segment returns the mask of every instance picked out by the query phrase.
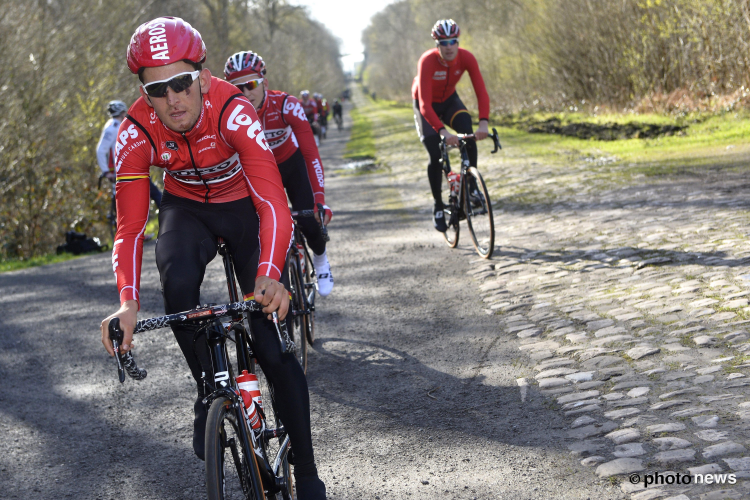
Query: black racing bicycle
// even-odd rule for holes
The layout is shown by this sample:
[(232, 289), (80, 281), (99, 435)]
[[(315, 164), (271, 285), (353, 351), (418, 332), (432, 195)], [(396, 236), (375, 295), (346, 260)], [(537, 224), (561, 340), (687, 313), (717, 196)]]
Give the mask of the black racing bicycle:
[[(287, 324), (291, 338), (297, 345), (296, 355), (303, 369), (306, 373), (308, 358), (308, 344), (313, 346), (315, 339), (314, 324), (315, 302), (317, 287), (317, 277), (309, 249), (303, 234), (296, 223), (299, 218), (315, 216), (315, 210), (305, 210), (291, 213), (295, 221), (292, 244), (287, 257), (287, 263), (291, 301), (291, 309), (287, 317)], [(321, 218), (320, 225), (321, 234), (326, 241), (330, 241), (327, 230)], [(322, 204), (318, 204), (318, 211), (321, 215), (325, 213)]]
[[(239, 299), (232, 260), (224, 242), (219, 239), (219, 252), (223, 258), (230, 300), (229, 304), (204, 306), (193, 310), (137, 321), (134, 334), (180, 324), (199, 324), (196, 339), (204, 334), (209, 345), (214, 371), (214, 381), (204, 380), (211, 393), (202, 401), (209, 406), (205, 438), (206, 485), (209, 500), (293, 500), (295, 496), (288, 456), (290, 445), (289, 438), (274, 409), (273, 390), (253, 354), (253, 345), (246, 314), (263, 309), (261, 305), (253, 301), (243, 302)], [(146, 378), (146, 371), (138, 368), (130, 351), (122, 355), (119, 351), (124, 335), (119, 326), (119, 318), (113, 318), (109, 324), (109, 336), (113, 344), (120, 382), (124, 382), (125, 373), (137, 380)], [(257, 376), (263, 404), (255, 407), (260, 419), (260, 426), (255, 430), (247, 420), (248, 410), (239, 389), (236, 377), (246, 371)], [(283, 324), (273, 312), (274, 322), (282, 351), (286, 353), (297, 349)]]
[[(458, 148), (461, 156), (461, 167), (459, 173), (452, 172), (448, 152), (450, 148), (442, 137), (440, 142), (441, 162), (447, 182), (443, 189), (447, 189), (448, 204), (443, 208), (448, 228), (444, 234), (445, 240), (451, 248), (455, 248), (459, 240), (459, 221), (466, 219), (475, 249), (481, 257), (488, 259), (493, 254), (495, 233), (492, 207), (490, 197), (483, 179), (477, 168), (470, 165), (466, 145), (467, 141), (475, 140), (474, 134), (458, 134), (459, 142)], [(488, 136), (494, 143), (494, 148), (491, 153), (496, 153), (501, 147), (496, 129), (493, 127), (493, 133)]]

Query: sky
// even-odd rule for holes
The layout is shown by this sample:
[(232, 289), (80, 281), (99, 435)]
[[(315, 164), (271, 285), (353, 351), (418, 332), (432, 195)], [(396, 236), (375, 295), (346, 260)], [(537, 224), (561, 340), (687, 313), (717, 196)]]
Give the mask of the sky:
[(396, 0), (370, 0), (366, 1), (348, 0), (291, 0), (290, 3), (307, 7), (312, 17), (322, 23), (337, 37), (342, 41), (341, 48), (343, 66), (345, 71), (353, 71), (354, 63), (363, 60), (363, 47), (361, 41), (362, 32), (369, 24), (371, 17)]

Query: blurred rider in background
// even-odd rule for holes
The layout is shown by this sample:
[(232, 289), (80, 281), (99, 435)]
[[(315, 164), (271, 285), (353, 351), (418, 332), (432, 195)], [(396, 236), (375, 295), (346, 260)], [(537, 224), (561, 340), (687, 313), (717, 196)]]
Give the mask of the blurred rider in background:
[[(128, 109), (125, 103), (119, 100), (114, 100), (109, 102), (107, 108), (110, 118), (105, 125), (96, 150), (98, 164), (102, 172), (102, 175), (112, 182), (114, 188), (115, 176), (115, 162), (114, 164), (116, 139), (120, 125), (125, 117)], [(158, 209), (161, 203), (162, 193), (149, 177), (150, 187), (150, 197), (154, 202)]]
[(319, 121), (321, 129), (321, 136), (324, 140), (326, 137), (327, 125), (327, 121), (329, 109), (329, 106), (326, 99), (322, 95), (321, 93), (314, 93), (314, 98), (317, 105), (319, 116)]

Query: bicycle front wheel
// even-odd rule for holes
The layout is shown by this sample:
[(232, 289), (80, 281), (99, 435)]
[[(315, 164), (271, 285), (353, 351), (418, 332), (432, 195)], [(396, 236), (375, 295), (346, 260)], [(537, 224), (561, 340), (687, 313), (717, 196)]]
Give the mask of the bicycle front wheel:
[(207, 418), (205, 444), (206, 484), (209, 500), (265, 500), (261, 479), (255, 455), (252, 450), (245, 450), (240, 427), (246, 424), (238, 420), (231, 401), (225, 397), (218, 397), (211, 405)]
[(290, 312), (287, 316), (286, 323), (289, 335), (292, 340), (296, 345), (296, 356), (305, 373), (307, 368), (307, 348), (306, 327), (305, 304), (304, 296), (305, 290), (301, 267), (299, 254), (295, 254), (290, 260), (289, 269), (289, 279), (291, 291), (291, 308)]
[(316, 282), (316, 275), (309, 251), (306, 249), (304, 253), (304, 272), (302, 275), (306, 303), (309, 308), (309, 313), (305, 317), (305, 329), (307, 340), (309, 345), (314, 345), (315, 337), (314, 318), (315, 314)]
[(474, 246), (479, 255), (484, 258), (490, 258), (494, 249), (494, 240), (495, 236), (493, 216), (491, 202), (486, 186), (481, 175), (476, 167), (470, 167), (467, 172), (464, 184), (465, 189), (464, 206), (467, 222)]

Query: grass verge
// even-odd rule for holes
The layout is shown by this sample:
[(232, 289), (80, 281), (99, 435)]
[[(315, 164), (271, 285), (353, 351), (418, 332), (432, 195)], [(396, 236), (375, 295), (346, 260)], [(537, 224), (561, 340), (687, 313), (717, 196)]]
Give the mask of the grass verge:
[[(504, 149), (497, 155), (489, 155), (490, 144), (479, 143), (479, 165), (494, 201), (500, 207), (514, 208), (572, 200), (583, 193), (594, 193), (626, 186), (644, 186), (663, 181), (670, 182), (678, 178), (693, 180), (711, 172), (723, 172), (744, 175), (748, 168), (747, 158), (750, 153), (750, 111), (739, 110), (712, 114), (698, 113), (682, 116), (615, 114), (585, 115), (580, 113), (535, 115), (532, 119), (543, 120), (554, 116), (564, 123), (579, 122), (600, 123), (644, 123), (687, 126), (680, 134), (644, 139), (638, 138), (603, 141), (541, 133), (531, 133), (517, 126), (497, 126), (508, 120), (493, 116), (492, 123), (497, 129)], [(355, 96), (357, 121), (366, 126), (367, 148), (357, 146), (356, 138), (348, 148), (349, 157), (371, 155), (398, 180), (415, 188), (421, 204), (429, 201), (429, 192), (424, 171), (428, 158), (414, 131), (412, 107), (383, 100), (374, 100), (357, 89)]]
[[(27, 268), (67, 261), (73, 259), (87, 255), (95, 254), (96, 252), (82, 255), (75, 255), (68, 253), (57, 254), (53, 253), (28, 259), (14, 259), (0, 260), (0, 273), (19, 270)], [(151, 216), (147, 224), (145, 232), (147, 234), (157, 235), (159, 229), (158, 216)], [(101, 243), (107, 246), (106, 252), (110, 252), (112, 247), (111, 241), (106, 240)]]
[(80, 256), (67, 253), (61, 254), (51, 254), (25, 259), (11, 259), (0, 261), (0, 273), (5, 272), (18, 270), (33, 267), (66, 261), (80, 257)]
[(372, 122), (367, 115), (358, 108), (354, 108), (350, 111), (353, 122), (350, 139), (347, 143), (343, 158), (349, 160), (356, 160), (373, 159), (376, 157), (376, 153)]

